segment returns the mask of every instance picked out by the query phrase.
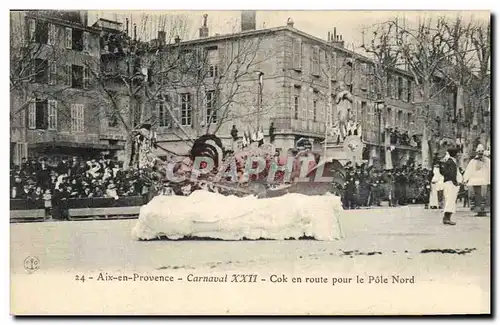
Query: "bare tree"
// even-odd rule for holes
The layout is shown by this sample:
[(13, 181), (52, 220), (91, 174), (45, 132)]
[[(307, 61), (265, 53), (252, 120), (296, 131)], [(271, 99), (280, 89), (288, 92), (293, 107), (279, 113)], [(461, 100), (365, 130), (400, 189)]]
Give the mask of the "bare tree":
[[(459, 55), (470, 52), (470, 49), (461, 49), (457, 51), (450, 47), (450, 40), (458, 36), (449, 34), (445, 17), (434, 20), (427, 18), (422, 18), (416, 26), (404, 26), (396, 18), (384, 23), (387, 31), (382, 34), (390, 41), (390, 47), (397, 51), (406, 66), (413, 76), (420, 96), (415, 101), (417, 113), (423, 127), (422, 144), (422, 158), (424, 166), (428, 166), (430, 162), (428, 142), (441, 136), (443, 130), (450, 126), (439, 122), (448, 120), (442, 116), (442, 112), (439, 108), (447, 91), (456, 86), (455, 81), (450, 80), (444, 76), (442, 67), (447, 65), (451, 59)], [(450, 114), (448, 110), (445, 114)]]
[[(145, 123), (153, 123), (153, 117), (148, 114), (148, 103), (152, 101), (152, 94), (158, 93), (163, 85), (151, 81), (169, 73), (178, 62), (173, 62), (159, 70), (155, 70), (151, 58), (151, 53), (159, 53), (162, 48), (177, 35), (187, 29), (187, 23), (180, 16), (164, 15), (151, 15), (143, 14), (139, 20), (139, 25), (135, 24), (129, 28), (127, 19), (127, 30), (109, 32), (102, 35), (101, 49), (102, 53), (97, 62), (91, 60), (84, 63), (94, 78), (97, 87), (104, 120), (109, 123), (105, 127), (114, 127), (118, 129), (118, 133), (125, 134), (125, 157), (124, 168), (128, 168), (134, 161), (134, 134)], [(150, 40), (153, 31), (161, 31), (167, 29), (163, 34), (163, 39)]]
[[(107, 53), (101, 56), (101, 69), (93, 70), (106, 112), (107, 118), (126, 135), (125, 144), (125, 169), (134, 162), (133, 148), (134, 134), (145, 122), (174, 135), (181, 141), (192, 143), (193, 138), (205, 134), (216, 134), (222, 126), (232, 120), (244, 117), (231, 109), (237, 105), (249, 105), (244, 96), (255, 89), (251, 81), (257, 78), (256, 71), (259, 65), (273, 54), (262, 53), (260, 45), (264, 36), (237, 40), (236, 43), (220, 41), (216, 42), (218, 49), (209, 42), (181, 42), (181, 37), (187, 34), (188, 24), (179, 17), (174, 17), (175, 23), (169, 21), (171, 14), (162, 16), (141, 16), (140, 26), (134, 25), (130, 33), (120, 32), (105, 36), (105, 40)], [(158, 38), (153, 40), (143, 39), (149, 37), (152, 30), (156, 30)]]
[(471, 20), (467, 22), (458, 16), (455, 21), (443, 22), (448, 36), (448, 45), (454, 53), (447, 64), (440, 68), (440, 72), (456, 85), (459, 90), (456, 122), (457, 134), (461, 137), (469, 140), (464, 149), (468, 152), (469, 147), (478, 139), (480, 134), (489, 133), (489, 124), (485, 117), (489, 114), (487, 106), (489, 104), (491, 76), (490, 69), (491, 47), (491, 29), (490, 24)]

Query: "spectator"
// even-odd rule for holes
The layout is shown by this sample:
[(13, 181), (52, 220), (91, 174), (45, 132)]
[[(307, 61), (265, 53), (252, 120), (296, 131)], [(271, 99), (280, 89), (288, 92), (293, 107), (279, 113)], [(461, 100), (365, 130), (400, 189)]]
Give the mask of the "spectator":
[(51, 214), (52, 202), (52, 197), (50, 189), (47, 189), (43, 195), (44, 206), (45, 212), (45, 217), (47, 218), (51, 218), (52, 212)]
[(109, 184), (107, 189), (106, 192), (106, 197), (113, 198), (116, 200), (118, 200), (119, 197), (117, 193), (115, 184), (114, 183), (110, 183), (112, 184)]

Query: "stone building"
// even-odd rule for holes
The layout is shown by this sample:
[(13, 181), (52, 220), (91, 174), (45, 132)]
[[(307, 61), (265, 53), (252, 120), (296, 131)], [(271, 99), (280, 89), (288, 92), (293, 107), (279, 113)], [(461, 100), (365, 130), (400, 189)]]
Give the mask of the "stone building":
[[(350, 116), (362, 129), (360, 136), (365, 146), (363, 158), (372, 161), (377, 155), (376, 147), (385, 147), (387, 129), (407, 130), (412, 134), (420, 130), (414, 107), (415, 88), (412, 76), (406, 71), (391, 69), (387, 91), (382, 95), (384, 102), (379, 122), (376, 101), (380, 99), (372, 71), (374, 66), (370, 60), (346, 48), (341, 36), (334, 31), (324, 40), (298, 30), (290, 18), (285, 26), (255, 30), (255, 15), (243, 13), (241, 31), (234, 34), (209, 36), (206, 18), (198, 39), (176, 42), (165, 47), (170, 57), (200, 51), (210, 62), (204, 61), (202, 65), (217, 72), (218, 76), (210, 75), (201, 82), (195, 81), (165, 85), (166, 91), (171, 93), (173, 118), (179, 120), (183, 130), (179, 130), (174, 123), (159, 123), (158, 138), (160, 146), (179, 153), (186, 153), (190, 143), (184, 140), (188, 137), (195, 137), (208, 130), (212, 132), (217, 128), (217, 133), (229, 147), (232, 142), (230, 132), (234, 124), (240, 137), (261, 128), (267, 139), (272, 122), (275, 136), (274, 147), (284, 152), (295, 147), (299, 139), (308, 139), (315, 151), (324, 152), (324, 142), (327, 129), (336, 123), (337, 112), (334, 98), (343, 84), (353, 93), (354, 101), (349, 104)], [(226, 109), (215, 108), (219, 114), (216, 128), (207, 129), (207, 113), (212, 107), (211, 97), (215, 89), (218, 93), (216, 107), (222, 102), (230, 101), (227, 117), (222, 114)], [(396, 144), (392, 152), (393, 160), (403, 161), (418, 155), (420, 148), (409, 144)], [(339, 144), (328, 135), (329, 141), (334, 143), (328, 146), (328, 157), (343, 159), (342, 140)], [(249, 70), (239, 78), (234, 77), (235, 66)], [(157, 104), (154, 111), (165, 120), (168, 114), (158, 113), (163, 104)], [(236, 86), (241, 90), (227, 97), (228, 92)], [(329, 109), (329, 96), (332, 96), (332, 110)], [(380, 150), (384, 156), (386, 150)]]
[(100, 29), (88, 27), (86, 11), (19, 11), (11, 13), (11, 86), (10, 90), (11, 100), (11, 161), (19, 164), (21, 157), (45, 155), (49, 160), (56, 160), (64, 156), (98, 157), (102, 152), (113, 148), (108, 145), (100, 142), (99, 109), (100, 105), (99, 94), (94, 78), (94, 72), (99, 70), (100, 43), (99, 45)]
[[(450, 88), (429, 104), (432, 117), (424, 120), (420, 92), (410, 73), (400, 69), (390, 69), (379, 76), (372, 60), (352, 51), (335, 29), (323, 39), (299, 31), (291, 18), (280, 27), (256, 29), (256, 11), (242, 11), (241, 30), (233, 34), (222, 35), (210, 33), (207, 21), (210, 17), (205, 16), (197, 38), (185, 41), (159, 30), (157, 40), (137, 41), (134, 27), (101, 18), (89, 28), (85, 12), (51, 12), (11, 12), (11, 23), (20, 26), (11, 30), (11, 47), (22, 53), (28, 48), (35, 61), (30, 67), (32, 74), (27, 78), (21, 75), (24, 70), (11, 61), (11, 155), (17, 163), (23, 156), (40, 154), (97, 156), (106, 153), (115, 154), (122, 160), (127, 158), (130, 130), (144, 123), (152, 124), (157, 135), (158, 146), (155, 152), (158, 156), (187, 153), (191, 144), (189, 140), (206, 133), (216, 133), (223, 141), (226, 148), (241, 144), (244, 135), (251, 135), (261, 130), (269, 143), (270, 127), (274, 129), (274, 146), (282, 153), (297, 146), (298, 142), (308, 140), (314, 150), (333, 158), (346, 160), (342, 137), (338, 137), (339, 116), (341, 105), (337, 105), (337, 95), (345, 89), (352, 99), (346, 103), (348, 120), (352, 122), (363, 145), (360, 159), (376, 164), (397, 166), (412, 159), (418, 162), (422, 160), (420, 142), (424, 123), (432, 123), (439, 142), (455, 140), (454, 115), (457, 110), (457, 90)], [(234, 142), (231, 133), (233, 127), (238, 130), (238, 142)], [(12, 78), (17, 72), (21, 81), (12, 85)], [(435, 151), (440, 143), (430, 143), (431, 151)]]

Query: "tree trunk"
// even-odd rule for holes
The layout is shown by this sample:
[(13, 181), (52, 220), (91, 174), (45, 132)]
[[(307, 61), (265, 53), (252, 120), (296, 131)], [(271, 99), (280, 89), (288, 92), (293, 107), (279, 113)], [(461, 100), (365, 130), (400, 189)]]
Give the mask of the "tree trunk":
[(124, 161), (123, 168), (124, 170), (128, 170), (131, 166), (133, 163), (133, 138), (131, 134), (127, 135), (124, 147), (124, 152), (125, 150), (124, 157)]
[(429, 130), (428, 125), (429, 121), (430, 107), (429, 108), (430, 90), (431, 88), (430, 81), (424, 80), (422, 84), (422, 91), (423, 89), (422, 97), (422, 101), (424, 106), (423, 113), (423, 134), (421, 144), (422, 166), (424, 168), (428, 168), (432, 169), (433, 162), (432, 161), (432, 155), (429, 149), (429, 143), (432, 139), (432, 130)]

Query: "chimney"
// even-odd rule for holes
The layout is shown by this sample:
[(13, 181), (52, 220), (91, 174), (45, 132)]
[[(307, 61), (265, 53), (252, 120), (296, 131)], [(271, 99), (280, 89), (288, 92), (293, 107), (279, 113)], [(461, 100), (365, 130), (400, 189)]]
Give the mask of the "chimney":
[(160, 46), (164, 46), (166, 43), (166, 32), (164, 31), (158, 31), (158, 41)]
[(327, 40), (328, 41), (332, 40), (331, 39), (331, 33), (329, 30)]
[(294, 26), (294, 22), (292, 18), (291, 17), (287, 19), (287, 26), (293, 28)]
[(126, 34), (128, 37), (129, 33), (129, 18), (126, 18)]
[(344, 47), (344, 42), (342, 39), (342, 35), (337, 35), (336, 27), (334, 27), (334, 29), (333, 34), (330, 35), (331, 39), (330, 42), (335, 45), (339, 47)]
[(256, 29), (256, 11), (252, 10), (245, 10), (241, 12), (241, 32), (245, 31), (254, 30)]
[(88, 26), (88, 12), (87, 10), (84, 10), (80, 11), (80, 20), (82, 25), (86, 27)]
[(137, 26), (134, 22), (134, 34), (133, 38), (135, 42), (137, 39)]
[(174, 40), (176, 44), (180, 43), (181, 39), (180, 39), (179, 35), (177, 35)]
[(203, 17), (203, 24), (201, 28), (199, 28), (199, 37), (201, 38), (205, 38), (209, 36), (209, 30), (207, 24), (207, 19), (208, 15), (206, 14), (204, 14)]

